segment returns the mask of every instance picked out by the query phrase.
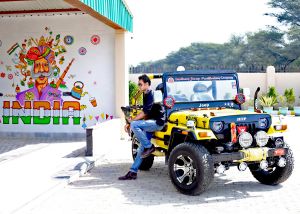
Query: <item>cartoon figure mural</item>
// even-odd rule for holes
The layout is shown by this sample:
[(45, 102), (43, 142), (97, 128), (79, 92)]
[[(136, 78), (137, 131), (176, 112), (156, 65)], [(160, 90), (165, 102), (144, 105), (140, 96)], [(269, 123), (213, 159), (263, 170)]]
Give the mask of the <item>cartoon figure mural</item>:
[[(62, 97), (63, 93), (59, 88), (67, 88), (65, 85), (64, 78), (69, 70), (74, 60), (73, 58), (60, 77), (60, 69), (57, 64), (56, 57), (67, 52), (64, 46), (60, 44), (60, 34), (56, 35), (55, 40), (52, 36), (52, 32), (48, 32), (49, 36), (42, 36), (38, 39), (33, 39), (32, 36), (29, 40), (25, 39), (21, 46), (17, 42), (6, 52), (10, 55), (14, 54), (12, 61), (15, 65), (14, 66), (23, 77), (20, 81), (20, 85), (18, 83), (15, 88), (16, 96), (16, 101), (3, 101), (3, 124), (19, 124), (19, 119), (25, 124), (51, 124), (51, 114), (52, 116), (52, 124), (69, 124), (69, 118), (73, 118), (73, 124), (76, 125), (80, 124), (80, 103), (77, 101), (63, 101)], [(29, 88), (22, 91), (20, 87), (25, 88)], [(45, 31), (50, 31), (47, 27)], [(20, 50), (17, 54), (16, 51), (20, 49)], [(29, 77), (27, 84), (25, 83)], [(17, 77), (16, 72), (14, 76)], [(12, 86), (14, 87), (14, 82)]]
[[(97, 101), (97, 98), (87, 91), (93, 89), (97, 83), (92, 77), (92, 72), (87, 70), (86, 74), (91, 82), (85, 82), (76, 75), (72, 66), (75, 60), (68, 58), (66, 47), (70, 48), (74, 41), (73, 36), (67, 35), (62, 40), (60, 34), (54, 35), (50, 28), (46, 27), (46, 32), (41, 36), (37, 38), (29, 37), (20, 42), (15, 43), (6, 51), (11, 60), (10, 63), (5, 63), (7, 73), (0, 71), (0, 79), (10, 81), (11, 87), (13, 88), (12, 93), (4, 94), (0, 93), (0, 97), (6, 96), (10, 100), (4, 99), (2, 103), (2, 124), (20, 124), (67, 125), (71, 124), (76, 125), (82, 124), (82, 128), (86, 128), (87, 124), (91, 124), (110, 119), (114, 117), (104, 112), (94, 111), (101, 107)], [(100, 44), (100, 36), (94, 35), (90, 40), (93, 46)], [(77, 53), (79, 57), (84, 57), (88, 50), (84, 47), (81, 47)]]
[(22, 92), (17, 93), (16, 98), (20, 103), (22, 106), (25, 100), (30, 100), (28, 101), (37, 100), (47, 100), (52, 104), (54, 100), (62, 101), (61, 95), (61, 91), (55, 87), (50, 86), (49, 82), (49, 78), (53, 78), (53, 68), (57, 67), (56, 64), (54, 53), (45, 41), (42, 36), (37, 47), (31, 47), (25, 56), (23, 55), (24, 51), (22, 49), (22, 54), (20, 54), (20, 62), (26, 65), (24, 58), (31, 64), (33, 64), (31, 71), (31, 76), (35, 81), (33, 87), (29, 89)]

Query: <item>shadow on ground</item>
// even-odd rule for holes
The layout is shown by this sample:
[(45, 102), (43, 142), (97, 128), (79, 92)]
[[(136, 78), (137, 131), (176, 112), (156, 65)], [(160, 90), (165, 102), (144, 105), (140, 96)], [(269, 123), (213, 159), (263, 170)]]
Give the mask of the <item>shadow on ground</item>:
[[(117, 180), (118, 176), (125, 174), (130, 166), (130, 163), (125, 163), (103, 164), (94, 168), (90, 173), (81, 179), (72, 183), (71, 187), (74, 189), (92, 189), (101, 191), (107, 188), (113, 188), (121, 190), (123, 195), (133, 204), (144, 205), (158, 205), (164, 203), (169, 203), (176, 204), (173, 206), (182, 206), (187, 204), (194, 204), (209, 203), (222, 202), (257, 197), (263, 197), (263, 193), (267, 191), (274, 191), (282, 187), (281, 185), (275, 186), (269, 186), (263, 185), (253, 180), (251, 181), (240, 181), (229, 180), (227, 175), (215, 177), (214, 181), (209, 190), (198, 196), (187, 196), (178, 192), (170, 181), (167, 167), (163, 161), (155, 162), (155, 163), (151, 170), (139, 172), (137, 180), (131, 181), (121, 181)], [(143, 200), (137, 200), (137, 195), (142, 195)], [(255, 192), (256, 193), (251, 195), (251, 192)]]
[(5, 135), (2, 132), (0, 135), (0, 154), (1, 154), (15, 150), (23, 147), (29, 145), (47, 144), (54, 143), (68, 143), (81, 142), (85, 142), (86, 140), (84, 135), (70, 134), (37, 134), (28, 134), (24, 133), (20, 134), (16, 133)]

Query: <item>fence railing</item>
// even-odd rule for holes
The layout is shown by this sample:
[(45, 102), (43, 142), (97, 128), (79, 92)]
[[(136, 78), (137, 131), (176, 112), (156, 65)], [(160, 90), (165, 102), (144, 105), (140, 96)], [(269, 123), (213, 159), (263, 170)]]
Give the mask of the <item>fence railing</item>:
[[(267, 66), (257, 66), (259, 65), (251, 66), (242, 66), (244, 67), (236, 66), (223, 66), (217, 65), (219, 66), (184, 66), (186, 70), (234, 70), (239, 73), (265, 73), (266, 71)], [(129, 69), (129, 73), (133, 74), (138, 73), (162, 73), (172, 71), (176, 71), (177, 67), (178, 66), (130, 66)], [(290, 67), (286, 68), (285, 66), (277, 65), (279, 66), (275, 66), (275, 69), (276, 73), (299, 73), (300, 71), (300, 67)]]

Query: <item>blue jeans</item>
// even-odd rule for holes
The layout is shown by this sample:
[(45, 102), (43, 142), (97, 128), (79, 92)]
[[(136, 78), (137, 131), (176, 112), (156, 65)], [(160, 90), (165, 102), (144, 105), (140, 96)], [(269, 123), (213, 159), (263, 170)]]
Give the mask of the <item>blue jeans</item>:
[(131, 129), (136, 137), (140, 143), (140, 145), (138, 148), (136, 157), (130, 169), (130, 171), (137, 173), (138, 170), (143, 160), (141, 157), (141, 155), (144, 150), (144, 148), (150, 148), (152, 145), (150, 141), (152, 136), (152, 132), (158, 131), (162, 129), (165, 126), (161, 126), (157, 125), (155, 120), (140, 120), (138, 121), (132, 121), (130, 127), (131, 125)]

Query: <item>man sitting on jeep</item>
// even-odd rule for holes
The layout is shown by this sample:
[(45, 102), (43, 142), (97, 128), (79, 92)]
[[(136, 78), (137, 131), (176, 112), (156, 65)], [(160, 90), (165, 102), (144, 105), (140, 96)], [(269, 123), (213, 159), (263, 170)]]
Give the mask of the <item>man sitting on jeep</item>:
[(143, 108), (141, 112), (134, 118), (128, 121), (130, 123), (130, 127), (132, 131), (140, 143), (141, 145), (139, 148), (137, 155), (131, 167), (129, 172), (125, 175), (118, 178), (120, 180), (131, 180), (137, 178), (137, 172), (143, 160), (141, 159), (147, 157), (151, 155), (151, 153), (155, 151), (155, 147), (150, 143), (151, 136), (149, 136), (149, 133), (155, 132), (163, 129), (165, 121), (165, 115), (164, 108), (159, 104), (154, 102), (154, 98), (152, 90), (150, 89), (151, 81), (149, 77), (144, 74), (138, 78), (139, 80), (138, 85), (141, 91), (143, 91)]

